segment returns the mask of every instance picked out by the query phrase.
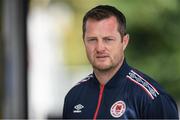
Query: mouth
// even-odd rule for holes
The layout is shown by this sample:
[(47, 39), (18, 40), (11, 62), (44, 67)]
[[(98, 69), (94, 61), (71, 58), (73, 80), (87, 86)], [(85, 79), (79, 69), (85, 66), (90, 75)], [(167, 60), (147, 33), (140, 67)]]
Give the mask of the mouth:
[(99, 55), (95, 57), (100, 60), (104, 60), (110, 56), (104, 55)]
[(107, 58), (109, 56), (96, 56), (96, 58)]

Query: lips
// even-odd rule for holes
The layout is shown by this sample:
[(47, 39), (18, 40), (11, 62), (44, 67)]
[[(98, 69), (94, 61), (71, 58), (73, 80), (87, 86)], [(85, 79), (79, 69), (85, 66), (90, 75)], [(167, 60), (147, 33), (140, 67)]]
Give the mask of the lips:
[(106, 56), (96, 56), (96, 58), (105, 58), (109, 56), (104, 55)]
[(109, 57), (108, 55), (96, 55), (96, 58), (102, 60), (103, 60)]

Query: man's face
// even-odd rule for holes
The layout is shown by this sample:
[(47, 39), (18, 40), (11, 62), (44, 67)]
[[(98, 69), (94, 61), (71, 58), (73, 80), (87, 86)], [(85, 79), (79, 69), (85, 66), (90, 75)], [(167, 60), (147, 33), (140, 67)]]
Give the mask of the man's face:
[(113, 68), (117, 68), (122, 63), (124, 56), (124, 51), (128, 43), (128, 35), (121, 37), (120, 33), (118, 31), (118, 24), (116, 18), (112, 16), (112, 17), (98, 21), (92, 19), (88, 19), (87, 23), (86, 24), (86, 29), (84, 38), (84, 42), (88, 59), (92, 65), (94, 69), (98, 70), (103, 71), (109, 70)]

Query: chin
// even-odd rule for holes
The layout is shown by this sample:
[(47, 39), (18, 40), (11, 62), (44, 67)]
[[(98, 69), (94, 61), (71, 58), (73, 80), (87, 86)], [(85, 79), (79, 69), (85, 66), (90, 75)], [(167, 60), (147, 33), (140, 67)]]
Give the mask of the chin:
[(102, 71), (106, 71), (111, 69), (113, 67), (109, 65), (101, 65), (97, 66), (99, 65), (93, 67), (96, 69)]

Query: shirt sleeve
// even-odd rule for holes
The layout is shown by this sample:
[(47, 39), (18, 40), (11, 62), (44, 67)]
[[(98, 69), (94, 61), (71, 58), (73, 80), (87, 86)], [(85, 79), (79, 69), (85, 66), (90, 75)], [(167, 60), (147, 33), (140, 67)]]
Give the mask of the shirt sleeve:
[(175, 102), (170, 96), (166, 95), (159, 95), (158, 97), (153, 100), (146, 106), (144, 112), (145, 112), (144, 116), (145, 114), (144, 118), (148, 118), (152, 119), (156, 118), (157, 119), (179, 119), (177, 106)]

